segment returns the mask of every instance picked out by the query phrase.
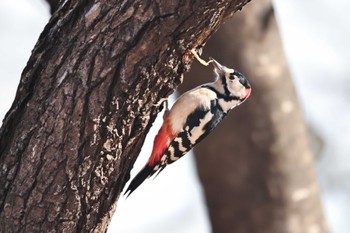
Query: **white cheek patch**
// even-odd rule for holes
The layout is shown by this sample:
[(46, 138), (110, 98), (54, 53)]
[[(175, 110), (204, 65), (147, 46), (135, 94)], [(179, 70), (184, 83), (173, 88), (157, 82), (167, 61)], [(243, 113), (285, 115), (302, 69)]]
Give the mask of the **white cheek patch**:
[(243, 98), (245, 94), (245, 87), (239, 81), (237, 77), (236, 79), (232, 80), (228, 80), (228, 87), (231, 93), (231, 95), (241, 98)]

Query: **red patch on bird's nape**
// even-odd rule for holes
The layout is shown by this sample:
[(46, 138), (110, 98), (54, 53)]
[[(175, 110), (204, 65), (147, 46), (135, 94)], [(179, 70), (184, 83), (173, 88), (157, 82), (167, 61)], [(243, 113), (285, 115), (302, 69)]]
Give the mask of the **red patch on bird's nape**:
[(246, 88), (246, 94), (244, 98), (245, 99), (246, 99), (250, 96), (251, 92), (251, 88)]
[(160, 160), (165, 151), (168, 147), (171, 141), (173, 140), (174, 136), (171, 125), (169, 121), (170, 120), (165, 120), (165, 121), (162, 126), (157, 135), (155, 138), (152, 153), (149, 159), (148, 164), (148, 165), (153, 166), (155, 166)]

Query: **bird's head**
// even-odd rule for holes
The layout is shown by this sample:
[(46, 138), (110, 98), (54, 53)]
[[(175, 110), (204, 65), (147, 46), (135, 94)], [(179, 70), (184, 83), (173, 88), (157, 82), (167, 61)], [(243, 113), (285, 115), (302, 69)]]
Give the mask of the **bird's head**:
[(227, 67), (222, 65), (218, 62), (215, 60), (211, 58), (209, 63), (212, 63), (214, 67), (214, 73), (215, 71), (217, 81), (222, 85), (222, 88), (223, 94), (234, 96), (235, 96), (243, 100), (247, 99), (249, 96), (251, 92), (251, 87), (248, 81), (243, 74), (236, 70)]

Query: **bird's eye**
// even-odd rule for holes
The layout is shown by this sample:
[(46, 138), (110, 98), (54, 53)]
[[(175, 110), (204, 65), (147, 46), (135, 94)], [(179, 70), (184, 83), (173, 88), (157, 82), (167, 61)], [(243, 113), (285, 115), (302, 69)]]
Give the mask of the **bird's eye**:
[(234, 73), (230, 74), (229, 79), (232, 80), (233, 80), (237, 77), (233, 74)]

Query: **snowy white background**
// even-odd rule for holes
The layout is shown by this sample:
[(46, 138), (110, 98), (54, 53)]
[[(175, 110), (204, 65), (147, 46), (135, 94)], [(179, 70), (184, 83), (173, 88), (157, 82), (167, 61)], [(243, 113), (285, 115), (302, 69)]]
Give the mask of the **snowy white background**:
[[(350, 153), (350, 74), (350, 16), (348, 12), (350, 5), (349, 0), (310, 0), (306, 1), (298, 0), (291, 1), (275, 0), (274, 3), (285, 49), (308, 125), (321, 139), (321, 149), (317, 155), (317, 167), (326, 217), (333, 233), (348, 233), (350, 214), (350, 164), (348, 160)], [(168, 168), (156, 179), (145, 182), (126, 202), (123, 198), (118, 204), (118, 210), (112, 221), (110, 232), (137, 233), (158, 232), (205, 233), (210, 232), (207, 213), (203, 201), (203, 196), (193, 164), (192, 155), (188, 155)], [(47, 4), (41, 0), (0, 0), (0, 120), (3, 118), (13, 101), (21, 73), (27, 61), (39, 35), (50, 16)], [(152, 141), (161, 121), (159, 118), (147, 138), (146, 145), (132, 172), (132, 177), (142, 167), (151, 151)]]

